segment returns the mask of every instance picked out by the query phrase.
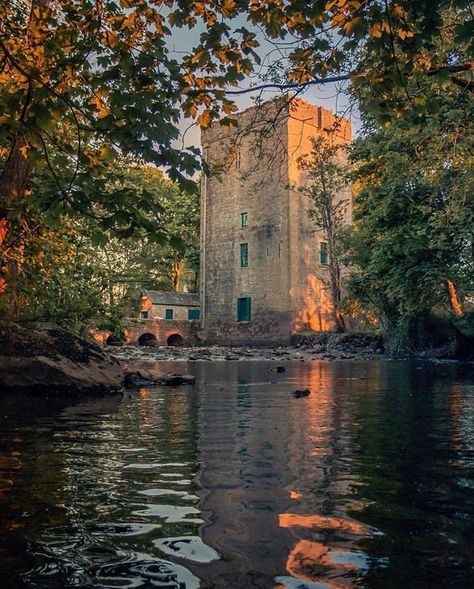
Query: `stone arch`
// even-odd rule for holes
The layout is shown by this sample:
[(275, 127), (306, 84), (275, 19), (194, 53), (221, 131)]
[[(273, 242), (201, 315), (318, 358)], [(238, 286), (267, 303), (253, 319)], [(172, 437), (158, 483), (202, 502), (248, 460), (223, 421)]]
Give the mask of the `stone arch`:
[(182, 336), (178, 333), (174, 333), (170, 335), (169, 335), (167, 339), (167, 345), (170, 346), (179, 346), (183, 345), (184, 341)]
[(138, 339), (138, 345), (141, 346), (151, 346), (156, 345), (157, 339), (155, 335), (151, 333), (143, 333)]
[(106, 338), (105, 343), (106, 345), (113, 346), (118, 346), (122, 345), (122, 342), (120, 338), (114, 334), (111, 334)]

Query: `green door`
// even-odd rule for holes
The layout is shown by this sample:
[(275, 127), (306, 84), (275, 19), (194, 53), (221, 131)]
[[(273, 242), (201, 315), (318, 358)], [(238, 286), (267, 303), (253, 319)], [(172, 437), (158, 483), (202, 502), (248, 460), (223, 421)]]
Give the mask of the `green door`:
[(251, 321), (251, 297), (245, 297), (243, 298), (237, 298), (237, 321), (242, 322)]

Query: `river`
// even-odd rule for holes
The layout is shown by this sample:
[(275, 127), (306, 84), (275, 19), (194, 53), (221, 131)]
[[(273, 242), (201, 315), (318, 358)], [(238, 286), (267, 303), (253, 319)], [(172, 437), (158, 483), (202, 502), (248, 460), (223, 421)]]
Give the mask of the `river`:
[[(409, 589), (474, 588), (474, 389), (472, 365), (380, 361), (288, 362), (280, 375), (271, 361), (168, 363), (162, 369), (185, 371), (196, 374), (196, 386), (142, 388), (122, 395), (73, 403), (6, 397), (0, 398), (0, 587), (5, 588), (140, 588), (195, 589), (200, 588), (345, 589), (358, 588)], [(313, 392), (306, 398), (292, 398), (288, 392), (307, 387)]]

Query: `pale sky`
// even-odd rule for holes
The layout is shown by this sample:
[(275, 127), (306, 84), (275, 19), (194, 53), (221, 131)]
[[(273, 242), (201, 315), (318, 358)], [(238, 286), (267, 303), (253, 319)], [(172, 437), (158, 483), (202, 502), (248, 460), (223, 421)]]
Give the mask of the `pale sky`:
[[(339, 115), (347, 116), (352, 122), (353, 134), (356, 134), (360, 127), (359, 111), (355, 108), (348, 110), (349, 103), (347, 97), (341, 90), (342, 86), (337, 83), (317, 86), (311, 86), (298, 96), (308, 102), (331, 109)], [(186, 28), (179, 29), (173, 28), (169, 45), (174, 57), (179, 58), (180, 54), (188, 53), (198, 44), (199, 36), (204, 27), (198, 26), (190, 30)], [(265, 40), (264, 36), (247, 23), (244, 18), (234, 19), (232, 25), (236, 28), (244, 26), (248, 29), (257, 33), (257, 38), (261, 46), (256, 50), (263, 60), (262, 72), (266, 71), (265, 67), (270, 61), (273, 55), (277, 55), (278, 51), (273, 51), (269, 58), (263, 59), (275, 47)], [(279, 90), (268, 90), (233, 97), (240, 111), (253, 105), (252, 96), (259, 97), (263, 99), (271, 99), (282, 94)], [(200, 128), (196, 125), (188, 128), (192, 123), (192, 119), (182, 119), (181, 129), (184, 134), (184, 146), (193, 146), (200, 147)], [(241, 84), (241, 88), (248, 87), (250, 80)], [(251, 79), (254, 85), (259, 83), (258, 78)]]

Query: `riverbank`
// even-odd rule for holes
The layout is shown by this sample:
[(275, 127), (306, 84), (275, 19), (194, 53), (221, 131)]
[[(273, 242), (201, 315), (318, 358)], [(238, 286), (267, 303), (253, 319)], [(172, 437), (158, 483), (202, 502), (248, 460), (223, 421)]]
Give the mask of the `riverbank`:
[(121, 391), (124, 378), (123, 364), (97, 344), (59, 328), (44, 328), (36, 329), (13, 323), (0, 322), (0, 393), (7, 392), (35, 394), (46, 397), (50, 395), (75, 395), (102, 394)]
[(373, 338), (368, 339), (362, 335), (344, 342), (340, 337), (324, 342), (308, 344), (301, 343), (287, 346), (267, 347), (206, 346), (196, 347), (146, 346), (142, 347), (128, 346), (110, 348), (110, 353), (121, 362), (131, 363), (141, 361), (159, 362), (164, 361), (228, 361), (251, 360), (270, 360), (279, 361), (298, 360), (302, 361), (321, 360), (349, 360), (358, 359), (363, 360), (388, 359), (379, 341)]
[[(142, 382), (153, 382), (167, 385), (190, 384), (192, 379), (178, 368), (174, 374), (165, 373), (162, 364), (170, 361), (193, 362), (273, 361), (276, 369), (284, 370), (285, 363), (292, 361), (308, 362), (313, 361), (364, 361), (393, 359), (385, 352), (382, 337), (366, 334), (351, 334), (319, 333), (294, 335), (290, 345), (267, 347), (243, 346), (221, 346), (213, 345), (189, 347), (179, 346), (109, 346), (105, 348), (61, 329), (53, 328), (34, 329), (19, 325), (0, 322), (0, 391), (26, 392), (48, 397), (56, 394), (79, 395), (116, 393)], [(440, 362), (456, 362), (451, 358), (427, 354), (419, 354), (418, 359)]]

